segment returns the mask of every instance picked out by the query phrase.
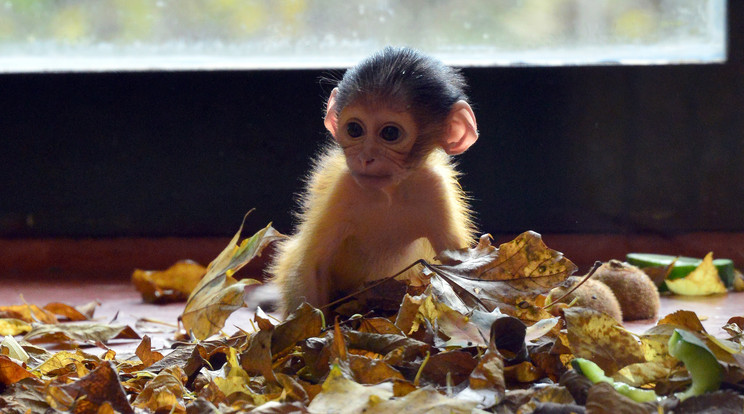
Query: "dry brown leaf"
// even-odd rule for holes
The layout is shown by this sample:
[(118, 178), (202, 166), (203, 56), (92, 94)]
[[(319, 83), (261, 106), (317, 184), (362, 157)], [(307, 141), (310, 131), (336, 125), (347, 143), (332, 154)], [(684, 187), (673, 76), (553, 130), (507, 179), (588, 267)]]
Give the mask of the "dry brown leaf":
[(129, 326), (87, 322), (76, 322), (56, 325), (39, 325), (34, 327), (30, 332), (25, 335), (24, 340), (33, 343), (55, 343), (62, 344), (91, 343), (100, 342), (105, 343), (112, 339), (140, 339), (139, 335)]
[[(522, 308), (526, 303), (533, 302), (538, 295), (546, 293), (577, 270), (576, 266), (559, 252), (548, 248), (543, 242), (540, 235), (534, 232), (525, 232), (512, 241), (501, 245), (496, 249), (491, 246), (489, 235), (484, 235), (475, 248), (444, 252), (437, 258), (444, 264), (440, 265), (429, 265), (437, 276), (441, 277), (449, 284), (465, 306), (490, 311), (498, 307), (504, 311), (504, 304)], [(447, 304), (456, 309), (455, 305), (446, 300)]]
[(649, 361), (663, 362), (671, 358), (668, 353), (668, 341), (675, 329), (682, 329), (698, 333), (700, 333), (701, 340), (705, 330), (699, 318), (694, 312), (685, 310), (679, 310), (660, 319), (655, 326), (648, 329), (640, 336), (646, 360)]
[(431, 356), (421, 371), (421, 379), (424, 384), (433, 384), (439, 387), (444, 387), (448, 385), (456, 386), (469, 379), (479, 360), (469, 353), (461, 350), (454, 350), (439, 353)]
[(697, 414), (738, 414), (744, 412), (744, 396), (732, 391), (718, 391), (716, 392), (708, 393), (684, 400), (679, 405), (675, 407), (674, 413)]
[(95, 413), (103, 405), (108, 404), (118, 412), (124, 414), (133, 414), (134, 412), (128, 401), (120, 383), (118, 376), (112, 362), (104, 360), (94, 371), (74, 383), (60, 386), (52, 385), (48, 388), (49, 395), (47, 399), (54, 408), (64, 411), (71, 410), (76, 413)]
[(360, 321), (360, 325), (358, 329), (361, 332), (373, 333), (382, 334), (386, 334), (405, 335), (393, 322), (386, 318), (376, 317), (371, 318), (364, 318)]
[(231, 276), (256, 257), (260, 256), (264, 248), (272, 242), (285, 237), (269, 225), (241, 243), (237, 244), (243, 229), (243, 224), (228, 245), (208, 267), (207, 272), (190, 295), (180, 319), (184, 323), (184, 328), (198, 339), (202, 340), (217, 333), (224, 325), (225, 321), (229, 315), (244, 305), (243, 297), (244, 287), (259, 282), (253, 279), (247, 279), (238, 281)]
[(402, 301), (394, 323), (405, 335), (410, 335), (418, 329), (418, 321), (417, 321), (419, 309), (425, 299), (426, 295), (413, 296), (406, 294)]
[(624, 367), (617, 372), (612, 376), (615, 380), (637, 387), (653, 383), (670, 377), (674, 369), (678, 362), (670, 357), (663, 360), (631, 364)]
[(165, 270), (159, 271), (134, 269), (131, 279), (132, 283), (142, 296), (144, 301), (150, 303), (163, 303), (185, 301), (204, 276), (206, 272), (206, 268), (198, 263), (188, 260), (177, 262)]
[(145, 335), (140, 343), (136, 349), (135, 354), (139, 357), (142, 362), (142, 367), (138, 369), (143, 369), (149, 367), (155, 363), (163, 359), (163, 355), (159, 352), (153, 351), (151, 348), (151, 340), (149, 336)]
[(241, 367), (245, 370), (248, 375), (261, 375), (269, 381), (277, 382), (272, 367), (271, 341), (272, 335), (272, 331), (268, 330), (261, 330), (249, 336), (247, 347), (240, 355), (240, 361)]
[(315, 397), (308, 407), (309, 412), (323, 414), (333, 412), (377, 414), (382, 413), (405, 413), (409, 414), (426, 413), (481, 413), (484, 411), (477, 410), (475, 402), (443, 396), (438, 392), (430, 388), (422, 388), (409, 393), (402, 397), (393, 399), (392, 384), (388, 383), (375, 386), (364, 386), (344, 377), (340, 368), (336, 366), (331, 371), (323, 385), (322, 392)]
[(384, 334), (368, 333), (350, 330), (343, 333), (343, 335), (346, 339), (348, 348), (355, 350), (362, 350), (379, 355), (388, 356), (394, 351), (398, 355), (404, 355), (404, 359), (412, 359), (418, 357), (423, 357), (426, 353), (430, 351), (430, 345), (409, 337), (393, 334)]
[(397, 370), (382, 360), (370, 358), (362, 355), (348, 354), (347, 359), (338, 361), (338, 363), (343, 369), (351, 374), (354, 381), (361, 384), (377, 384), (392, 380), (405, 380), (404, 376)]
[(515, 365), (511, 365), (504, 368), (504, 376), (507, 381), (511, 383), (532, 383), (537, 381), (540, 379), (545, 377), (545, 373), (539, 368), (529, 361), (524, 361)]
[(5, 412), (15, 414), (46, 414), (50, 412), (51, 408), (46, 400), (46, 391), (47, 385), (42, 381), (33, 377), (22, 380), (8, 387), (0, 395), (0, 408)]
[(271, 351), (273, 355), (278, 355), (290, 348), (300, 341), (308, 338), (320, 336), (324, 323), (324, 317), (322, 312), (306, 303), (304, 303), (299, 307), (282, 322), (274, 328), (274, 334), (271, 340)]
[(84, 366), (80, 367), (79, 363), (86, 361), (87, 357), (81, 352), (74, 352), (62, 351), (56, 353), (33, 371), (43, 375), (49, 375), (56, 371), (59, 373), (64, 370), (67, 370), (69, 366), (78, 367), (78, 371), (81, 367), (84, 371), (76, 373), (81, 377), (88, 374), (87, 370)]
[(171, 413), (185, 413), (185, 405), (183, 399), (184, 394), (187, 392), (184, 386), (186, 379), (186, 375), (180, 367), (174, 366), (159, 373), (156, 377), (149, 381), (145, 387), (132, 404), (135, 408), (148, 409), (155, 413), (161, 410)]
[(58, 322), (54, 314), (39, 307), (36, 305), (27, 304), (23, 305), (0, 306), (0, 317), (3, 318), (19, 319), (29, 323), (33, 323), (37, 322), (47, 324), (54, 324)]
[(489, 349), (480, 359), (471, 373), (469, 377), (469, 385), (457, 395), (462, 400), (475, 402), (479, 408), (487, 408), (491, 407), (497, 403), (504, 397), (506, 385), (505, 385), (503, 357), (496, 351)]
[(391, 399), (380, 401), (376, 399), (370, 399), (370, 407), (362, 412), (368, 414), (382, 414), (395, 413), (418, 414), (484, 414), (487, 412), (478, 408), (478, 401), (468, 400), (456, 397), (446, 396), (433, 389), (428, 387), (424, 387), (411, 392), (400, 398)]
[(0, 384), (7, 386), (13, 384), (22, 379), (34, 376), (23, 367), (4, 355), (0, 355)]
[(251, 379), (250, 377), (240, 365), (238, 361), (237, 352), (234, 348), (228, 348), (227, 363), (222, 367), (225, 374), (224, 377), (220, 377), (214, 378), (214, 382), (219, 388), (221, 392), (228, 396), (234, 393), (243, 393), (250, 392), (248, 385)]
[(504, 364), (503, 363), (503, 357), (497, 352), (490, 350), (483, 355), (471, 374), (469, 379), (471, 388), (476, 389), (482, 389), (486, 388), (495, 389), (503, 393), (505, 390), (505, 385), (503, 375)]
[(651, 403), (639, 403), (634, 401), (627, 397), (620, 394), (609, 384), (604, 382), (600, 382), (592, 386), (589, 390), (586, 403), (586, 407), (587, 413), (598, 414), (641, 414), (646, 413), (651, 414), (659, 412), (656, 405)]
[(549, 385), (540, 388), (535, 391), (528, 402), (520, 406), (518, 413), (531, 413), (535, 412), (540, 413), (566, 414), (571, 413), (583, 412), (583, 407), (575, 405), (575, 401), (570, 392), (564, 387), (556, 385)]
[(323, 383), (322, 390), (311, 402), (308, 407), (308, 412), (315, 413), (348, 412), (363, 412), (362, 410), (369, 405), (371, 399), (380, 400), (387, 399), (393, 396), (392, 387), (384, 386), (365, 386), (357, 383), (344, 377), (340, 367), (334, 365), (330, 371), (328, 376)]
[(417, 326), (423, 323), (437, 326), (439, 335), (435, 338), (435, 345), (444, 348), (451, 346), (463, 347), (466, 346), (480, 346), (484, 347), (488, 345), (488, 333), (490, 330), (490, 326), (485, 326), (481, 327), (472, 322), (470, 317), (440, 301), (437, 296), (431, 294), (428, 288), (419, 302), (418, 311), (415, 322)]
[(641, 345), (632, 334), (618, 326), (617, 322), (609, 316), (589, 308), (573, 307), (564, 310), (567, 327), (567, 334), (574, 356), (588, 359), (594, 362), (602, 368), (609, 377), (624, 367), (633, 363), (646, 362)]
[(697, 332), (705, 332), (704, 326), (695, 312), (686, 310), (679, 310), (666, 316), (658, 321), (656, 325), (673, 325), (676, 327)]
[(549, 282), (549, 288), (540, 283), (540, 278), (554, 278), (561, 281), (576, 271), (577, 267), (561, 253), (548, 248), (542, 240), (541, 235), (535, 232), (529, 231), (520, 235), (511, 241), (500, 245), (498, 249), (494, 248), (490, 242), (490, 235), (485, 235), (481, 237), (477, 246), (473, 248), (456, 251), (445, 251), (437, 257), (445, 268), (455, 268), (457, 273), (480, 279), (505, 281), (509, 280), (534, 279), (535, 286), (546, 292), (556, 283)]
[[(83, 309), (91, 313), (89, 314), (85, 314), (75, 307), (63, 303), (53, 302), (44, 306), (44, 309), (56, 315), (61, 316), (70, 321), (83, 321), (91, 319), (92, 315), (92, 310), (98, 305), (97, 302), (92, 302)], [(91, 308), (91, 303), (93, 307)]]

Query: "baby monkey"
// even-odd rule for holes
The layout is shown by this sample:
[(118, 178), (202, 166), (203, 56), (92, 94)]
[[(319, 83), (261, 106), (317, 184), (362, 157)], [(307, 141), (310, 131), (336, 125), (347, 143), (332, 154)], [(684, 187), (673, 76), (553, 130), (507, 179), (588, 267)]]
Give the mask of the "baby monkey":
[(464, 77), (457, 71), (432, 58), (412, 49), (388, 47), (349, 69), (331, 93), (327, 103), (324, 123), (332, 138), (331, 143), (316, 161), (309, 177), (303, 197), (295, 234), (278, 246), (277, 252), (269, 271), (273, 275), (281, 296), (281, 309), (286, 316), (304, 301), (318, 308), (355, 290), (366, 282), (392, 275), (419, 259), (431, 259), (441, 250), (467, 248), (473, 238), (474, 228), (466, 198), (457, 180), (458, 175), (449, 156), (465, 152), (478, 138), (475, 115), (466, 99)]

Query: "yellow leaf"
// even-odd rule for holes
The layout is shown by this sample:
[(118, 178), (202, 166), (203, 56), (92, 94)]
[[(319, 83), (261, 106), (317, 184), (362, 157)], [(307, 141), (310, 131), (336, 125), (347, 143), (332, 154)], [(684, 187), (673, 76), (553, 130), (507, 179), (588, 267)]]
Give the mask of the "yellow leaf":
[(316, 396), (308, 407), (308, 410), (312, 413), (347, 412), (363, 412), (365, 408), (369, 408), (371, 402), (389, 398), (393, 396), (392, 389), (392, 383), (386, 383), (382, 386), (364, 386), (344, 377), (339, 366), (335, 364), (323, 384), (321, 392)]
[(32, 327), (30, 324), (22, 320), (13, 318), (0, 318), (0, 335), (5, 336), (14, 336), (27, 333), (27, 332), (31, 331)]
[[(546, 293), (577, 270), (577, 266), (560, 253), (547, 247), (538, 233), (527, 231), (510, 242), (502, 244), (497, 250), (490, 243), (489, 235), (482, 236), (476, 248), (442, 252), (437, 258), (443, 265), (426, 265), (435, 274), (431, 282), (439, 298), (454, 309), (459, 310), (459, 305), (489, 311), (498, 308), (504, 313), (532, 322), (551, 316), (534, 305), (534, 300), (538, 295)], [(450, 285), (450, 290), (437, 281), (437, 276)], [(528, 312), (520, 311), (525, 307), (529, 308)]]
[(36, 305), (24, 304), (25, 305), (0, 306), (0, 317), (19, 319), (29, 323), (38, 322), (48, 324), (54, 324), (58, 322), (54, 314), (41, 308)]
[(142, 296), (144, 301), (150, 303), (157, 303), (181, 301), (185, 301), (206, 273), (206, 268), (192, 261), (179, 261), (167, 269), (162, 271), (154, 271), (135, 269), (131, 279), (133, 284)]
[(148, 383), (132, 404), (134, 407), (151, 410), (153, 412), (185, 413), (185, 408), (183, 397), (186, 391), (184, 385), (187, 378), (182, 368), (174, 366), (164, 370)]
[[(34, 371), (40, 374), (45, 375), (51, 372), (62, 369), (77, 362), (83, 362), (86, 358), (83, 354), (64, 351), (62, 351), (55, 354)], [(87, 372), (79, 376), (81, 377), (87, 375)]]
[(285, 237), (268, 225), (249, 238), (244, 240), (238, 247), (237, 243), (243, 229), (242, 225), (227, 246), (209, 266), (205, 275), (191, 293), (181, 317), (185, 329), (193, 334), (195, 338), (202, 340), (217, 333), (223, 327), (226, 320), (233, 312), (241, 308), (244, 304), (243, 298), (244, 287), (252, 284), (261, 283), (256, 280), (250, 279), (238, 281), (231, 276), (254, 258), (261, 255), (262, 250), (273, 241)]
[(616, 321), (609, 316), (589, 308), (573, 307), (564, 310), (567, 327), (567, 334), (573, 354), (577, 357), (589, 359), (601, 367), (608, 375), (612, 375), (623, 367), (635, 363), (645, 362), (645, 357), (641, 345), (632, 334), (620, 327)]
[(666, 284), (670, 291), (678, 295), (701, 296), (722, 293), (726, 293), (727, 289), (719, 277), (717, 268), (713, 265), (713, 255), (711, 251), (705, 257), (700, 265), (688, 275), (682, 278), (671, 280), (666, 280)]
[(214, 378), (214, 382), (223, 394), (228, 396), (234, 393), (241, 393), (247, 395), (255, 405), (261, 405), (271, 400), (270, 396), (255, 393), (250, 389), (251, 378), (249, 374), (243, 369), (238, 361), (237, 353), (236, 349), (232, 347), (228, 349), (227, 361), (223, 367), (225, 373), (225, 377), (218, 377)]

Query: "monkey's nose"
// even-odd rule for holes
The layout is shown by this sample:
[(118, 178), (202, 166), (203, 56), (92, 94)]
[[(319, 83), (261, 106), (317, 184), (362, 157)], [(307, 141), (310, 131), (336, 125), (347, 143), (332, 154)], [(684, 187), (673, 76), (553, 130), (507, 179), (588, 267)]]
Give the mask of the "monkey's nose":
[(375, 160), (375, 158), (371, 156), (360, 155), (360, 161), (362, 165), (362, 167), (366, 168), (370, 166)]

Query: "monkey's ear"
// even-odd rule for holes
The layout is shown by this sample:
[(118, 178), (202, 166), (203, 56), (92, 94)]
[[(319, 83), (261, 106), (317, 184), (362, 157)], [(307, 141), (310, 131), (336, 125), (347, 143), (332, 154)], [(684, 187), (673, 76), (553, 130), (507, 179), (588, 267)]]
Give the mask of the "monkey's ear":
[(445, 135), (442, 139), (442, 144), (443, 148), (447, 154), (454, 155), (460, 154), (467, 150), (478, 138), (477, 124), (474, 113), (468, 102), (461, 100), (454, 104), (448, 117)]
[(332, 135), (335, 139), (337, 132), (338, 125), (337, 112), (337, 104), (336, 97), (338, 93), (338, 88), (334, 88), (328, 100), (326, 107), (326, 114), (324, 120), (324, 124), (327, 129)]

